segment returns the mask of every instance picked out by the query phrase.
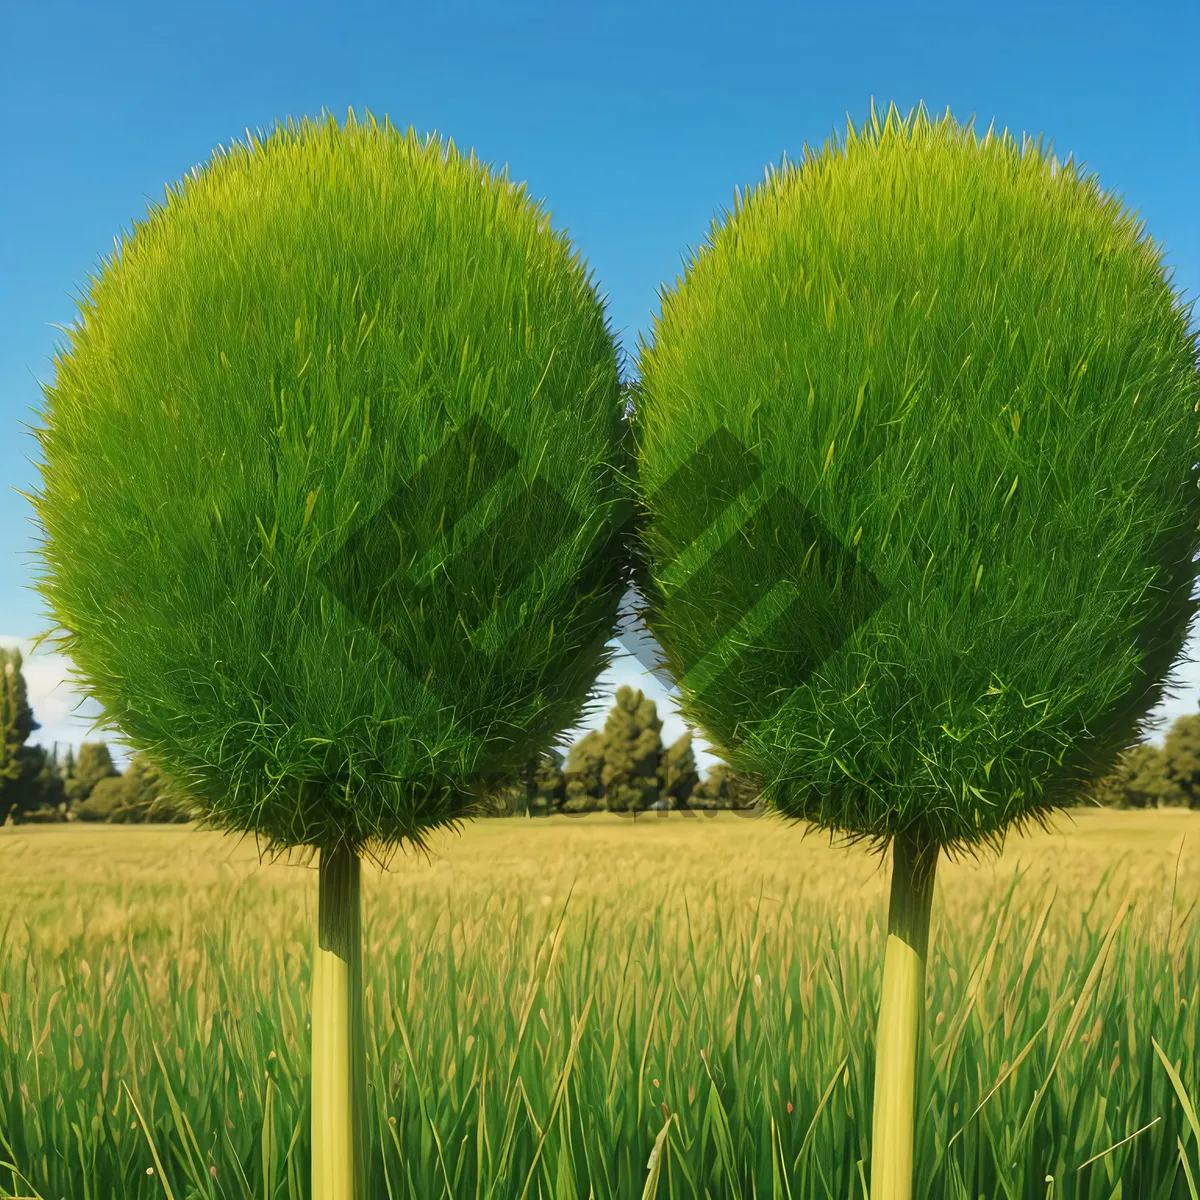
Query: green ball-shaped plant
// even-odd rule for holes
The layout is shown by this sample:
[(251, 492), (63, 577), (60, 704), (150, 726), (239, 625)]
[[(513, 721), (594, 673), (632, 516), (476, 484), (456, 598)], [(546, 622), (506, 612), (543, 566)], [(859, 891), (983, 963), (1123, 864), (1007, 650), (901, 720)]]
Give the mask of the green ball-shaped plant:
[(597, 534), (616, 495), (612, 465), (623, 417), (615, 346), (598, 299), (567, 244), (522, 192), (454, 153), (369, 123), (340, 130), (332, 119), (221, 154), (177, 189), (95, 280), (47, 398), (43, 498), (33, 501), (48, 536), (49, 577), (39, 588), (69, 636), (61, 640), (111, 724), (189, 787), (209, 821), (259, 835), (270, 847), (415, 843), (461, 814), (475, 792), (466, 782), (513, 772), (578, 717), (601, 661), (622, 585), (616, 560), (595, 571)]
[[(44, 495), (30, 498), (47, 533), (42, 591), (86, 689), (121, 733), (187, 794), (206, 825), (256, 834), (270, 850), (304, 845), (321, 849), (321, 947), (357, 971), (359, 853), (425, 845), (427, 833), (471, 815), (539, 752), (584, 718), (591, 687), (612, 656), (608, 645), (629, 574), (620, 547), (627, 505), (619, 470), (629, 454), (617, 352), (600, 300), (568, 242), (520, 189), (441, 145), (352, 117), (345, 126), (304, 122), (218, 155), (168, 196), (96, 277), (46, 395)], [(343, 1119), (342, 1059), (318, 1079), (317, 1007), (344, 1010), (352, 1026), (357, 983), (334, 973), (314, 985), (314, 1123), (319, 1090), (331, 1122)], [(314, 1124), (314, 1188), (324, 1196), (331, 1167)]]
[[(1200, 502), (1197, 480), (1198, 345), (1154, 247), (1117, 200), (1035, 148), (924, 117), (879, 125), (872, 106), (871, 128), (772, 178), (718, 227), (676, 291), (665, 293), (652, 347), (641, 346), (635, 400), (645, 618), (681, 688), (681, 711), (736, 769), (756, 777), (769, 810), (896, 851), (878, 1057), (872, 1198), (910, 1194), (913, 1055), (936, 855), (1001, 845), (1005, 833), (1070, 804), (1138, 740), (1193, 618)], [(887, 1093), (906, 1056), (908, 1096)]]

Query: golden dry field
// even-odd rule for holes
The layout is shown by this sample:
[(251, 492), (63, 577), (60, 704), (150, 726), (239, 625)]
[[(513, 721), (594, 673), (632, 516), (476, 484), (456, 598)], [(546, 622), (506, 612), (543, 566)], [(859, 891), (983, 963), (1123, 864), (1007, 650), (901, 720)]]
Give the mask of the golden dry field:
[[(874, 1034), (888, 875), (879, 857), (769, 816), (724, 813), (488, 819), (434, 835), (430, 860), (397, 853), (386, 871), (364, 864), (364, 964), (372, 1109), (372, 1196), (615, 1197), (661, 1197), (863, 1196), (868, 1167)], [(307, 992), (317, 900), (316, 864), (260, 861), (253, 841), (179, 826), (73, 825), (0, 830), (0, 1197), (303, 1197), (308, 1189)], [(925, 1196), (1186, 1197), (1200, 1157), (1183, 1096), (1196, 1097), (1200, 1009), (1200, 812), (1091, 809), (1058, 816), (1054, 832), (1010, 836), (1002, 857), (939, 863), (927, 984), (930, 1010), (916, 1152)]]

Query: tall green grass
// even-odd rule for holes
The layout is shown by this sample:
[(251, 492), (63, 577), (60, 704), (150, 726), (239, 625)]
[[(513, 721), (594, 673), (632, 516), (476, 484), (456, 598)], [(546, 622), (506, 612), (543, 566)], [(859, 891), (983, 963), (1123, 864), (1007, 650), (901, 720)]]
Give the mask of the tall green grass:
[[(780, 838), (774, 821), (718, 818), (492, 821), (435, 842), (434, 860), (398, 860), (387, 875), (364, 865), (364, 955), (370, 1091), (371, 1196), (553, 1199), (865, 1197), (885, 882), (878, 863), (810, 839)], [(69, 827), (5, 830), (0, 846), (0, 1195), (87, 1200), (307, 1197), (309, 1184), (309, 964), (317, 872), (259, 863), (252, 844), (187, 828)], [(1200, 824), (1192, 813), (1079, 813), (1075, 831), (1013, 839), (994, 869), (949, 864), (939, 874), (927, 985), (932, 1015), (916, 1141), (918, 1193), (930, 1200), (1023, 1197), (1194, 1200), (1200, 1180), (1200, 1054)]]

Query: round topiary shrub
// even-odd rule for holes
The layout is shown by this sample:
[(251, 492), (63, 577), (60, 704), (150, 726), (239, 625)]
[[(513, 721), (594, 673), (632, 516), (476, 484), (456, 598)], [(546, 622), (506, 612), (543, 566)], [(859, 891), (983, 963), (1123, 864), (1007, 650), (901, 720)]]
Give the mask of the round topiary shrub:
[(1194, 615), (1200, 501), (1197, 477), (1198, 343), (1155, 247), (1119, 201), (1036, 147), (926, 119), (923, 108), (911, 119), (878, 121), (769, 180), (715, 230), (664, 305), (635, 390), (645, 619), (681, 689), (681, 712), (736, 770), (761, 780), (763, 801), (775, 812), (895, 852), (877, 1061), (872, 1199), (910, 1195), (914, 1060), (935, 864), (940, 852), (974, 852), (1069, 805), (1140, 739)]
[(314, 990), (314, 1196), (343, 1196), (363, 1187), (361, 1149), (350, 1148), (363, 1088), (358, 1023), (359, 855), (425, 844), (432, 830), (455, 827), (584, 714), (592, 686), (614, 653), (607, 647), (628, 578), (616, 531), (624, 527), (625, 408), (614, 337), (579, 257), (526, 194), (454, 150), (351, 115), (346, 125), (301, 123), (219, 154), (176, 187), (94, 278), (46, 396), (44, 494), (31, 498), (46, 532), (44, 595), (87, 692), (134, 749), (146, 752), (206, 826), (254, 834), (268, 851), (300, 846), (320, 851), (320, 912)]

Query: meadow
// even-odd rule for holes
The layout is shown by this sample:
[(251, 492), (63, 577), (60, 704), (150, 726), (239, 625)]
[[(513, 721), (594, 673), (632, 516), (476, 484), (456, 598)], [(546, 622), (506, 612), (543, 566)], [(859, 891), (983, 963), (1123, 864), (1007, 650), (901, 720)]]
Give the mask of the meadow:
[[(865, 1198), (869, 1167), (874, 1041), (886, 919), (886, 862), (769, 816), (723, 813), (482, 820), (433, 838), (431, 860), (397, 853), (388, 872), (363, 861), (364, 962), (372, 1197), (576, 1200)], [(316, 868), (294, 857), (261, 864), (254, 842), (183, 826), (83, 826), (75, 824), (0, 829), (0, 1195), (62, 1200), (294, 1200), (309, 1194), (309, 986), (317, 902)], [(917, 1195), (929, 1199), (1193, 1200), (1200, 1184), (1200, 913), (1200, 814), (1179, 809), (1129, 812), (1087, 808), (1056, 817), (1053, 831), (1010, 836), (1003, 856), (938, 864), (927, 986), (930, 1010), (916, 1137)]]

